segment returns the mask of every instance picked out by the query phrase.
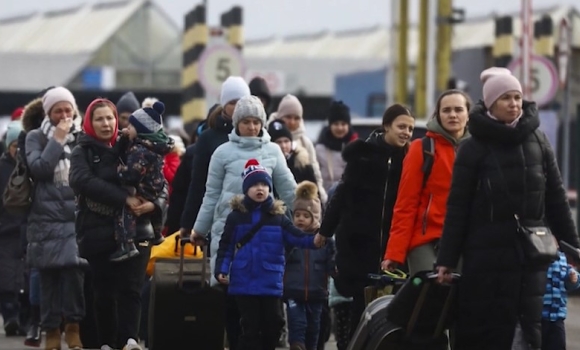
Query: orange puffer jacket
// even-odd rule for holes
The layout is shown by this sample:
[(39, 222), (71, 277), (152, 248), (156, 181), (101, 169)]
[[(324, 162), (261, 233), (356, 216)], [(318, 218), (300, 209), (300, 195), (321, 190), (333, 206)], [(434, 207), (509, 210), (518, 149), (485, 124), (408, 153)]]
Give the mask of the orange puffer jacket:
[(456, 152), (456, 142), (452, 142), (448, 137), (433, 131), (428, 131), (426, 136), (435, 139), (435, 149), (432, 170), (424, 188), (422, 188), (424, 173), (422, 169), (424, 160), (422, 143), (421, 139), (413, 141), (403, 164), (403, 169), (393, 216), (385, 258), (401, 264), (405, 262), (408, 252), (417, 247), (438, 239), (441, 237), (446, 211), (446, 204), (450, 189), (453, 168)]

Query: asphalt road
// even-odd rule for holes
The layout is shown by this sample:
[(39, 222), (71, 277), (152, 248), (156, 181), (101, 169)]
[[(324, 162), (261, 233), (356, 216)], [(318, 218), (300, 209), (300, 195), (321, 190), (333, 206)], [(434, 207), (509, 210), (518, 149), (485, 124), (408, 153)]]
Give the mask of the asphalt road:
[[(566, 321), (567, 343), (567, 350), (580, 350), (580, 295), (576, 295), (569, 298), (569, 303), (568, 318)], [(29, 350), (34, 348), (26, 347), (23, 344), (23, 337), (13, 337), (7, 338), (4, 334), (3, 327), (0, 327), (0, 350)], [(336, 344), (333, 342), (329, 342), (325, 349), (328, 350), (336, 350)], [(66, 350), (68, 349), (64, 343), (62, 350)]]

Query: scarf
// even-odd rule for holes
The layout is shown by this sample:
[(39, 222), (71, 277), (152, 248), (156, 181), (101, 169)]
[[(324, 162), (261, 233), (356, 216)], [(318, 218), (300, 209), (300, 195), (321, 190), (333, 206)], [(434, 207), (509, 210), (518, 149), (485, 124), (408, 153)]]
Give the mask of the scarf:
[[(523, 115), (523, 110), (518, 117), (513, 121), (510, 123), (503, 123), (506, 125), (510, 127), (515, 128), (522, 117)], [(494, 120), (499, 121), (499, 120), (488, 111), (487, 114), (487, 116)]]
[(139, 133), (138, 136), (139, 138), (144, 139), (150, 141), (154, 143), (165, 143), (165, 144), (169, 143), (169, 137), (166, 133), (164, 129), (161, 129), (157, 131), (158, 132), (145, 134)]
[[(77, 131), (74, 121), (68, 134), (66, 137), (66, 141), (63, 147), (63, 152), (61, 153), (59, 161), (56, 166), (54, 172), (53, 183), (58, 186), (67, 187), (69, 186), (69, 176), (70, 164), (71, 148), (74, 144), (76, 140), (76, 135)], [(47, 115), (41, 123), (40, 129), (49, 141), (53, 137), (56, 126), (52, 124), (52, 123)]]

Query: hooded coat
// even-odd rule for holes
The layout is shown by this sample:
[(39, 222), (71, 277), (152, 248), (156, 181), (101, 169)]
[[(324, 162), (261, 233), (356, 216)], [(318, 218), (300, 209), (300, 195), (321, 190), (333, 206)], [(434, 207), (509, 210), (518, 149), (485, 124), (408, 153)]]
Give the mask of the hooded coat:
[[(53, 138), (48, 140), (39, 128), (44, 118), (44, 112), (40, 112), (42, 105), (42, 101), (38, 99), (31, 102), (25, 109), (22, 120), (24, 129), (26, 134), (24, 148), (29, 174), (35, 181), (33, 189), (32, 205), (27, 220), (27, 238), (28, 242), (27, 255), (27, 260), (31, 267), (40, 268), (57, 268), (75, 266), (86, 263), (78, 259), (78, 251), (75, 228), (75, 196), (71, 187), (54, 183), (54, 170), (64, 150), (63, 146)], [(80, 116), (77, 110), (74, 119), (76, 125), (80, 125)]]
[(320, 228), (320, 234), (330, 237), (336, 234), (336, 262), (338, 273), (335, 281), (338, 291), (345, 296), (353, 296), (367, 285), (367, 274), (378, 272), (386, 243), (400, 180), (405, 149), (391, 146), (386, 143), (382, 132), (376, 131), (365, 141), (360, 139), (352, 142), (343, 150), (343, 157), (347, 164), (341, 181), (338, 185), (329, 203)]
[(536, 103), (524, 102), (522, 115), (516, 126), (512, 127), (491, 118), (481, 101), (470, 112), (469, 130), (472, 136), (461, 145), (456, 156), (444, 227), (436, 265), (454, 268), (462, 255), (462, 274), (457, 297), (457, 311), (456, 344), (458, 349), (510, 349), (515, 334), (516, 324), (520, 324), (525, 340), (533, 350), (541, 349), (541, 318), (548, 266), (534, 264), (524, 258), (514, 215), (519, 214), (523, 225), (538, 226), (549, 225), (557, 240), (563, 240), (578, 248), (579, 243), (566, 195), (553, 151), (544, 133), (537, 129), (540, 123)]

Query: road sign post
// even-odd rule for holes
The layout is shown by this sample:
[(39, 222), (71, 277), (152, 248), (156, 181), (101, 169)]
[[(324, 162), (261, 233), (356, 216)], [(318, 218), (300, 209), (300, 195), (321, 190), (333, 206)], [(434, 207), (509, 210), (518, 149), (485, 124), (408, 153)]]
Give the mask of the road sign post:
[(216, 44), (206, 49), (203, 53), (199, 60), (198, 73), (202, 85), (207, 92), (213, 96), (219, 96), (222, 83), (230, 76), (244, 76), (245, 68), (245, 64), (240, 51), (232, 46), (225, 44)]
[(566, 190), (569, 190), (570, 186), (570, 164), (571, 160), (570, 153), (571, 149), (570, 132), (571, 117), (569, 112), (570, 90), (567, 77), (569, 68), (570, 54), (570, 30), (568, 20), (564, 17), (560, 24), (558, 42), (558, 54), (557, 58), (558, 64), (560, 88), (563, 90), (562, 116), (563, 126), (563, 146), (562, 169), (563, 184)]
[[(548, 59), (542, 56), (532, 55), (531, 60), (531, 77), (530, 75), (531, 100), (536, 102), (539, 107), (544, 106), (550, 103), (556, 95), (558, 88), (558, 73), (553, 63)], [(522, 61), (521, 57), (514, 60), (508, 65), (508, 69), (519, 79), (523, 77)]]

